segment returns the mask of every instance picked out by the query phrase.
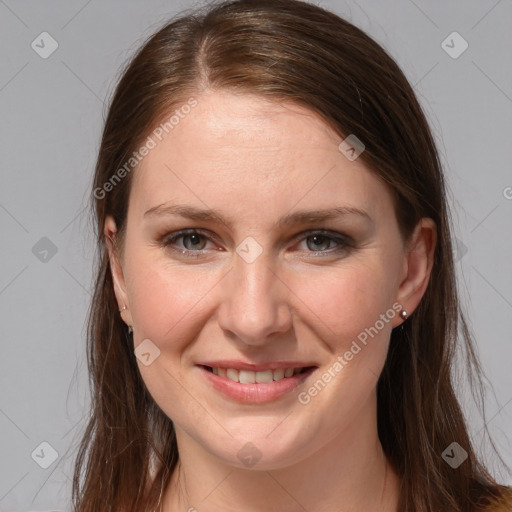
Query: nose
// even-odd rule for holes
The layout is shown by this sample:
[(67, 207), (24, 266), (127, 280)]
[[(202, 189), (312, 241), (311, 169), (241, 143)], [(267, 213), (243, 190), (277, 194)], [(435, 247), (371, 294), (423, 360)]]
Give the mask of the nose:
[(223, 330), (230, 333), (245, 344), (258, 346), (269, 342), (269, 338), (273, 335), (285, 333), (292, 327), (292, 317), (289, 302), (291, 291), (280, 278), (277, 270), (263, 254), (250, 264), (237, 255), (234, 259), (234, 266), (227, 276), (222, 296), (222, 302), (218, 310), (218, 321)]

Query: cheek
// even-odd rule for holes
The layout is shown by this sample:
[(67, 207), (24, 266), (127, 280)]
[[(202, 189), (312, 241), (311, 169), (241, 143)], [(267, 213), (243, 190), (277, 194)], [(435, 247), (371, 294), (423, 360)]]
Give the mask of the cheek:
[[(298, 316), (297, 321), (304, 323), (321, 338), (342, 349), (360, 334), (375, 324), (379, 317), (391, 307), (394, 289), (390, 269), (380, 261), (368, 259), (345, 264), (338, 267), (312, 267), (306, 272), (285, 273), (282, 278), (293, 291), (286, 300)], [(130, 298), (133, 321), (137, 331), (138, 342), (148, 337), (167, 351), (178, 351), (191, 339), (199, 335), (205, 321), (204, 314), (210, 297), (219, 297), (219, 290), (222, 286), (223, 272), (214, 272), (209, 268), (198, 265), (167, 265), (160, 261), (151, 263), (142, 253), (133, 255), (132, 264), (128, 269)]]
[[(392, 308), (394, 292), (394, 287), (391, 272), (387, 271), (380, 265), (361, 264), (357, 264), (343, 266), (336, 270), (331, 269), (322, 272), (318, 272), (310, 279), (298, 279), (295, 288), (305, 305), (304, 311), (310, 310), (313, 314), (309, 314), (312, 325), (317, 325), (319, 329), (325, 333), (334, 345), (339, 345), (341, 349), (348, 343), (357, 338), (359, 334), (375, 324), (380, 317)], [(384, 334), (389, 331), (387, 322), (385, 322)], [(392, 317), (397, 313), (393, 310), (387, 314)]]
[(148, 367), (138, 361), (138, 365), (141, 376), (151, 396), (167, 415), (175, 421), (185, 424), (190, 420), (189, 415), (200, 415), (200, 411), (194, 411), (184, 393), (185, 375), (182, 368), (181, 360), (192, 340), (197, 339), (205, 322), (200, 316), (209, 293), (219, 280), (216, 275), (199, 270), (199, 266), (169, 265), (162, 260), (154, 261), (142, 254), (133, 256), (131, 266), (127, 269), (130, 277), (129, 281), (130, 303), (135, 330), (134, 346), (138, 346), (144, 340), (149, 339), (158, 347), (159, 355)]
[(161, 262), (153, 262), (135, 257), (132, 261), (130, 276), (130, 299), (133, 321), (136, 326), (139, 336), (163, 343), (181, 330), (183, 324), (190, 325), (193, 319), (201, 308), (201, 303), (222, 277), (192, 265), (188, 268), (184, 265), (166, 265)]

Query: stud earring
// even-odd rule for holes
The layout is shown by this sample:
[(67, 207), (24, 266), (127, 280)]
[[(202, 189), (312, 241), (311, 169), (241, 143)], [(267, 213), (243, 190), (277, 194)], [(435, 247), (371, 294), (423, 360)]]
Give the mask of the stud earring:
[(400, 314), (399, 314), (403, 321), (404, 320), (405, 322), (406, 318), (407, 320), (408, 314), (405, 310), (401, 310)]
[[(128, 326), (128, 333), (131, 334), (133, 333), (133, 328), (132, 326)], [(125, 305), (119, 310), (119, 314), (120, 313), (128, 308), (127, 307), (126, 305)]]

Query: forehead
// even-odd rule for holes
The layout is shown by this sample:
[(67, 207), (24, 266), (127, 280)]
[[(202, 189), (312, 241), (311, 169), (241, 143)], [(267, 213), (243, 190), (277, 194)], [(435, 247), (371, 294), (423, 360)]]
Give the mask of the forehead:
[(274, 213), (280, 208), (289, 209), (299, 202), (301, 207), (327, 202), (373, 210), (390, 199), (385, 187), (364, 165), (361, 160), (349, 161), (338, 148), (342, 138), (318, 115), (304, 107), (288, 102), (269, 101), (259, 96), (216, 91), (196, 96), (197, 105), (180, 116), (175, 116), (173, 126), (161, 134), (161, 140), (152, 135), (155, 145), (141, 161), (134, 173), (130, 203), (139, 213), (153, 206), (177, 199), (201, 206), (231, 208), (241, 215), (265, 211)]

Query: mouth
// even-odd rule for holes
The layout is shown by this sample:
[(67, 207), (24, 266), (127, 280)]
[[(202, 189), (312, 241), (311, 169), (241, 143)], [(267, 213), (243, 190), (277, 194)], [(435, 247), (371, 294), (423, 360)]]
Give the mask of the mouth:
[(260, 369), (257, 371), (245, 369), (203, 365), (196, 365), (215, 391), (232, 400), (245, 403), (262, 403), (275, 400), (286, 395), (290, 395), (293, 390), (311, 376), (318, 367), (314, 366), (304, 366), (298, 367), (290, 366), (279, 368)]
[(295, 375), (305, 373), (310, 370), (316, 368), (315, 366), (301, 367), (291, 367), (256, 371), (246, 370), (240, 370), (235, 368), (213, 367), (202, 365), (201, 366), (210, 372), (221, 377), (225, 377), (231, 381), (245, 384), (260, 383), (260, 384), (269, 383), (292, 377)]

